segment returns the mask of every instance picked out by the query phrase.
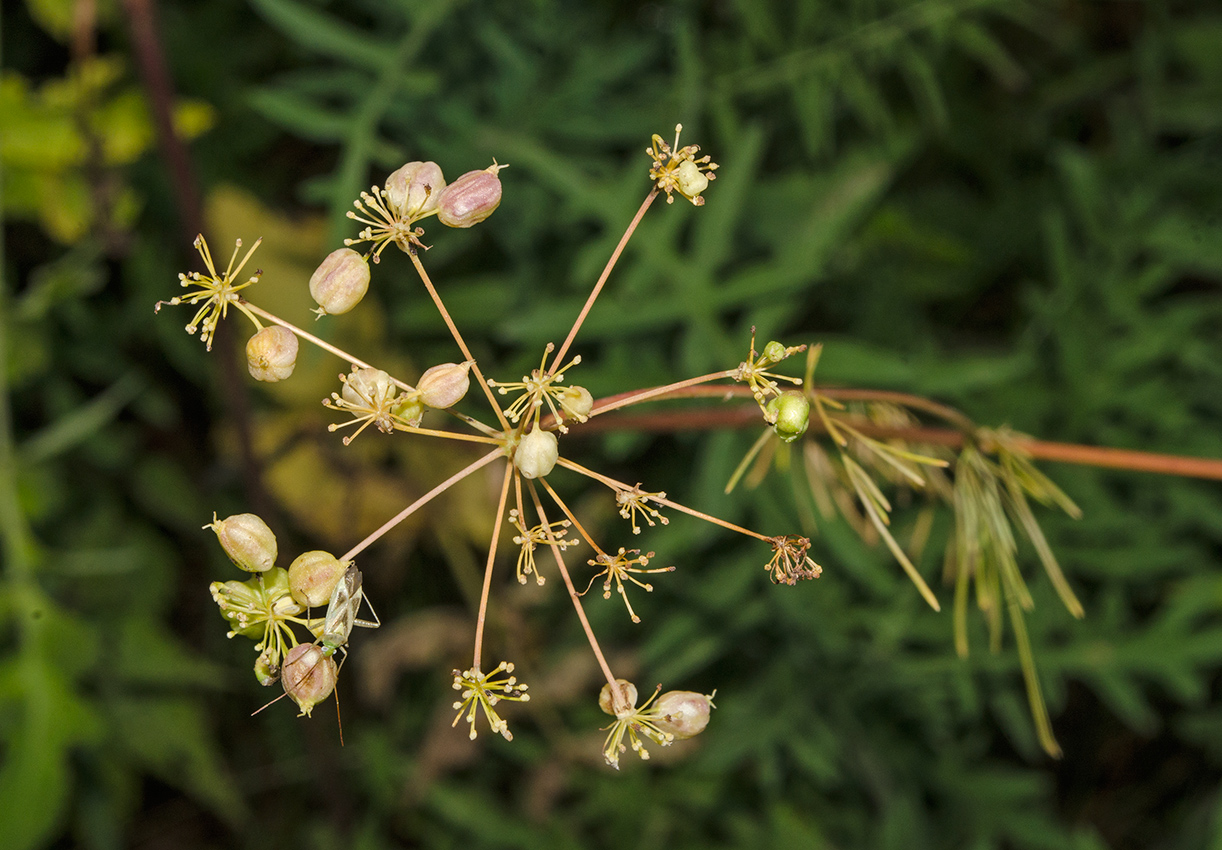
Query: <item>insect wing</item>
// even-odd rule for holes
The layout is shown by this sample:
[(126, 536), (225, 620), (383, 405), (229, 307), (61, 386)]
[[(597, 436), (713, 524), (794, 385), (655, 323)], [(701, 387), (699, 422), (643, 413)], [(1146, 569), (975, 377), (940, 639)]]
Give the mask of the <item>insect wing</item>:
[(346, 643), (353, 627), (361, 596), (362, 575), (356, 567), (352, 564), (333, 590), (325, 618), (322, 636), (322, 640), (328, 644), (337, 647)]

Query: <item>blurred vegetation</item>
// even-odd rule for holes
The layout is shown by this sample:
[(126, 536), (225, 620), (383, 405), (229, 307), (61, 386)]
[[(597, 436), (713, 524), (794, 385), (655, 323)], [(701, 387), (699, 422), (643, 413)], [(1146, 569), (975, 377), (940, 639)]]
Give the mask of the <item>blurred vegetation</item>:
[[(0, 498), (4, 561), (0, 601), (0, 829), (6, 847), (530, 847), (721, 846), (1197, 848), (1221, 845), (1222, 491), (1217, 484), (1061, 464), (1041, 467), (1083, 511), (1082, 520), (1034, 510), (1087, 615), (1073, 620), (1029, 545), (1018, 551), (1035, 605), (1025, 621), (1063, 759), (1041, 755), (1012, 640), (990, 654), (983, 621), (970, 621), (971, 656), (956, 657), (951, 613), (931, 611), (882, 546), (867, 546), (849, 522), (819, 517), (813, 550), (825, 576), (793, 588), (769, 585), (760, 551), (680, 516), (640, 537), (678, 570), (632, 600), (644, 624), (628, 623), (617, 600), (588, 606), (598, 634), (636, 681), (719, 693), (704, 736), (613, 772), (601, 762), (596, 672), (559, 584), (499, 587), (489, 652), (514, 657), (535, 698), (513, 712), (515, 741), (451, 731), (449, 670), (465, 665), (492, 499), (486, 482), (472, 482), (361, 558), (384, 628), (357, 636), (342, 690), (345, 748), (328, 713), (299, 722), (283, 704), (250, 718), (265, 698), (206, 592), (209, 580), (237, 577), (204, 525), (217, 513), (258, 512), (276, 529), (283, 551), (348, 546), (467, 458), (372, 434), (344, 450), (317, 401), (334, 387), (335, 361), (307, 358), (283, 388), (251, 387), (230, 335), (206, 355), (178, 312), (151, 313), (193, 267), (182, 183), (158, 156), (129, 21), (146, 3), (91, 3), (30, 0), (3, 8), (0, 149), (4, 220)], [(159, 30), (214, 247), (262, 236), (260, 304), (304, 322), (308, 273), (353, 227), (343, 216), (356, 194), (408, 159), (436, 159), (451, 176), (501, 160), (507, 197), (495, 216), (473, 231), (430, 233), (429, 270), (489, 374), (515, 379), (564, 333), (647, 188), (645, 146), (677, 123), (723, 166), (699, 211), (683, 203), (651, 209), (579, 339), (584, 382), (598, 396), (736, 366), (750, 336), (823, 343), (820, 383), (920, 392), (988, 423), (1055, 440), (1222, 458), (1222, 51), (1222, 15), (1200, 3), (1085, 0), (772, 0), (654, 3), (253, 0), (248, 3), (163, 2)], [(604, 471), (738, 523), (815, 534), (813, 506), (784, 473), (723, 496), (753, 432), (591, 435), (581, 448)], [(453, 345), (402, 256), (386, 254), (371, 303), (324, 330), (377, 364), (409, 371), (453, 357)], [(914, 562), (948, 609), (938, 544)], [(920, 504), (895, 504), (894, 534), (906, 541), (919, 521)], [(943, 510), (929, 532), (941, 544), (954, 532)], [(612, 505), (565, 495), (610, 522)]]

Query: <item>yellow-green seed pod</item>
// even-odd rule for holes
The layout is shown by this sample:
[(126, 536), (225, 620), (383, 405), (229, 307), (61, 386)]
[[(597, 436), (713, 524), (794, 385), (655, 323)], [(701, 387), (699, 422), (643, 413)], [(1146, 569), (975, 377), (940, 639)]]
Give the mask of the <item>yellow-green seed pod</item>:
[(438, 219), (447, 226), (455, 228), (468, 228), (483, 221), (495, 211), (501, 201), (502, 191), (501, 181), (497, 175), (500, 169), (507, 166), (494, 165), (485, 170), (467, 172), (445, 188), (440, 196), (437, 209)]
[(259, 516), (249, 513), (234, 515), (218, 521), (214, 512), (213, 522), (203, 528), (213, 530), (227, 555), (236, 566), (249, 572), (264, 572), (273, 566), (277, 556), (277, 541), (271, 530)]
[(321, 550), (304, 552), (294, 560), (288, 571), (289, 588), (293, 599), (298, 603), (313, 609), (328, 604), (334, 588), (343, 576), (351, 562), (339, 560), (329, 553)]
[(706, 189), (709, 183), (709, 178), (702, 172), (694, 161), (688, 160), (680, 164), (675, 173), (675, 177), (680, 192), (690, 199), (697, 197), (700, 193)]
[(653, 704), (651, 711), (657, 718), (653, 722), (661, 731), (671, 734), (677, 739), (691, 738), (704, 730), (708, 723), (711, 709), (714, 707), (710, 696), (688, 691), (671, 691), (662, 694)]
[(333, 656), (325, 656), (321, 648), (313, 644), (299, 644), (289, 651), (282, 668), (281, 677), (285, 692), (301, 709), (299, 716), (310, 716), (313, 707), (326, 698), (333, 692), (337, 680), (338, 668)]
[(370, 280), (370, 271), (368, 263), (362, 255), (350, 248), (340, 248), (328, 255), (314, 272), (309, 283), (310, 294), (319, 305), (316, 312), (320, 316), (330, 314), (343, 314), (354, 308), (366, 294)]
[(777, 363), (786, 358), (786, 347), (780, 342), (774, 340), (767, 343), (762, 352), (763, 358), (769, 363)]
[(522, 437), (514, 453), (514, 463), (522, 475), (529, 479), (533, 479), (546, 476), (553, 470), (558, 458), (558, 440), (553, 432), (543, 430), (536, 428)]
[(271, 651), (266, 648), (258, 657), (254, 665), (254, 671), (256, 678), (261, 685), (266, 687), (275, 684), (279, 679), (280, 670), (279, 665), (273, 662)]
[[(603, 685), (599, 695), (599, 708), (607, 714), (615, 717), (615, 698), (610, 683)], [(623, 707), (630, 710), (636, 705), (638, 694), (637, 689), (633, 683), (621, 678), (615, 680), (624, 693), (627, 699), (627, 705)]]
[(801, 391), (790, 390), (771, 400), (766, 407), (766, 418), (772, 420), (775, 432), (782, 441), (791, 442), (803, 435), (807, 429), (809, 422), (810, 402)]
[(248, 341), (246, 347), (246, 354), (249, 373), (257, 380), (267, 382), (276, 382), (289, 378), (294, 369), (299, 347), (297, 335), (280, 325), (271, 325), (255, 333)]
[(565, 388), (560, 394), (558, 400), (565, 414), (579, 422), (585, 422), (588, 418), (593, 406), (593, 398), (591, 394), (586, 388), (574, 385)]
[(437, 207), (440, 196), (446, 185), (441, 168), (434, 162), (415, 161), (406, 164), (394, 172), (387, 178), (384, 189), (388, 209), (402, 221), (410, 223), (434, 211)]
[(469, 372), (473, 361), (466, 361), (459, 364), (447, 363), (434, 366), (425, 371), (416, 386), (419, 400), (428, 407), (436, 409), (446, 409), (460, 401), (465, 395), (470, 386)]

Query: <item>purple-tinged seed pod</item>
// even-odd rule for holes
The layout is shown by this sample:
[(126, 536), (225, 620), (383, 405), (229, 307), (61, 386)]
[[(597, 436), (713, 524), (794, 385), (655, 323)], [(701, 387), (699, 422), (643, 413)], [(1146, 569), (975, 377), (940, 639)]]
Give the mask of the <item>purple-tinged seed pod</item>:
[(350, 248), (340, 248), (328, 255), (314, 272), (309, 283), (310, 294), (319, 305), (318, 315), (346, 313), (355, 307), (367, 292), (371, 276), (368, 263), (362, 255)]
[(502, 194), (501, 182), (497, 175), (500, 169), (508, 166), (494, 164), (487, 169), (467, 172), (445, 188), (439, 198), (437, 211), (438, 219), (447, 226), (455, 228), (468, 228), (488, 218), (498, 208)]

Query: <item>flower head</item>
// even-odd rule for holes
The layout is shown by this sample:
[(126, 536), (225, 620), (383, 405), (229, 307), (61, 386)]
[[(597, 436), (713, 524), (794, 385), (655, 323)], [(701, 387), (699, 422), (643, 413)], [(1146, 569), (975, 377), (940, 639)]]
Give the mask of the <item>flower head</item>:
[(677, 191), (697, 206), (705, 204), (701, 194), (711, 180), (715, 179), (714, 171), (719, 167), (708, 155), (697, 159), (696, 155), (700, 149), (698, 145), (679, 146), (679, 138), (682, 128), (682, 124), (677, 124), (674, 146), (670, 145), (657, 134), (653, 135), (652, 146), (645, 151), (655, 161), (650, 170), (650, 177), (659, 189), (667, 194), (667, 203), (673, 203), (673, 192)]
[(204, 261), (207, 271), (206, 275), (199, 272), (179, 273), (180, 286), (195, 289), (184, 295), (157, 302), (154, 312), (159, 312), (162, 305), (197, 304), (204, 302), (185, 329), (192, 336), (197, 330), (210, 351), (218, 322), (227, 315), (229, 305), (233, 304), (247, 314), (259, 328), (258, 320), (242, 305), (238, 292), (259, 280), (262, 272), (257, 270), (252, 277), (241, 283), (234, 282), (251, 256), (261, 243), (262, 239), (257, 239), (235, 268), (235, 263), (242, 241), (236, 240), (235, 249), (228, 266), (223, 274), (218, 274), (205, 239), (201, 234), (196, 237), (194, 245)]
[(540, 546), (555, 545), (563, 550), (572, 545), (577, 545), (580, 541), (563, 538), (572, 522), (566, 519), (549, 523), (547, 527), (541, 524), (526, 530), (517, 509), (512, 509), (509, 514), (510, 522), (521, 534), (513, 536), (513, 543), (521, 547), (517, 563), (517, 578), (520, 584), (526, 584), (528, 575), (535, 574), (537, 585), (544, 585), (545, 579), (539, 572), (536, 565), (534, 551)]
[(670, 521), (656, 509), (650, 506), (648, 502), (665, 499), (666, 495), (665, 491), (655, 492), (649, 492), (643, 491), (639, 483), (630, 489), (621, 489), (616, 491), (616, 500), (621, 517), (631, 520), (634, 534), (639, 534), (638, 518), (642, 519), (651, 527), (655, 525), (655, 519), (663, 525), (667, 525)]
[(340, 375), (343, 386), (342, 393), (332, 393), (331, 398), (322, 402), (329, 409), (350, 413), (350, 421), (328, 425), (328, 429), (332, 431), (358, 423), (357, 431), (342, 440), (346, 446), (369, 425), (373, 424), (384, 433), (391, 433), (394, 429), (406, 430), (420, 420), (414, 421), (400, 413), (410, 398), (407, 393), (399, 393), (398, 386), (387, 372), (373, 368), (359, 368), (355, 366), (348, 376)]
[(781, 535), (769, 539), (773, 549), (773, 556), (766, 567), (770, 571), (772, 582), (779, 584), (795, 585), (799, 580), (819, 578), (823, 568), (806, 554), (810, 546), (810, 539), (794, 535)]
[(640, 708), (635, 707), (637, 691), (634, 685), (623, 680), (616, 681), (622, 699), (616, 699), (610, 684), (604, 685), (600, 697), (600, 706), (608, 713), (614, 714), (616, 719), (609, 727), (603, 727), (609, 731), (604, 744), (603, 753), (608, 764), (618, 769), (620, 755), (628, 750), (622, 741), (626, 735), (633, 750), (644, 761), (651, 757), (641, 738), (647, 738), (663, 746), (668, 746), (674, 741), (674, 735), (659, 728), (655, 714), (650, 710), (650, 706), (660, 693), (661, 684)]
[(502, 661), (493, 671), (485, 675), (477, 667), (464, 671), (454, 670), (453, 688), (461, 692), (461, 699), (454, 702), (453, 708), (458, 711), (452, 726), (456, 726), (464, 717), (470, 725), (469, 737), (473, 740), (477, 737), (475, 722), (478, 707), (482, 709), (492, 731), (501, 734), (507, 741), (511, 741), (513, 736), (505, 722), (493, 707), (501, 700), (519, 701), (524, 702), (529, 701), (528, 686), (520, 682), (512, 675), (514, 664)]
[(287, 571), (282, 568), (273, 567), (244, 582), (235, 581), (213, 582), (209, 589), (222, 615), (231, 625), (230, 638), (240, 635), (257, 639), (256, 649), (264, 650), (268, 667), (278, 666), (288, 647), (296, 643), (288, 623), (301, 621), (296, 617), (305, 609), (292, 598)]
[(611, 595), (611, 586), (613, 582), (622, 598), (633, 622), (640, 623), (640, 618), (635, 613), (627, 597), (624, 580), (630, 581), (648, 592), (652, 592), (652, 585), (638, 580), (633, 574), (669, 572), (675, 570), (674, 566), (651, 569), (643, 569), (654, 555), (653, 551), (641, 556), (640, 550), (626, 550), (622, 546), (614, 556), (600, 552), (595, 558), (588, 561), (589, 565), (603, 568), (591, 580), (583, 594), (589, 591), (593, 584), (599, 577), (605, 576), (603, 599), (609, 599)]

